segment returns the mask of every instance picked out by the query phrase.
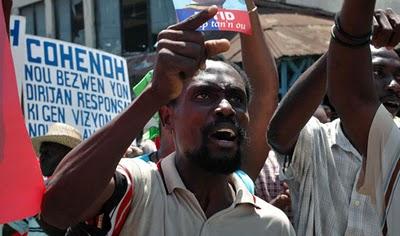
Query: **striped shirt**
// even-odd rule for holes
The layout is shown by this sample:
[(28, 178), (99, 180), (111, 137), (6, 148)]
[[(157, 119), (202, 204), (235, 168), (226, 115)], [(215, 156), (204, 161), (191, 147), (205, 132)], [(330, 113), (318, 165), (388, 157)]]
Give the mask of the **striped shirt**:
[(381, 229), (383, 235), (400, 235), (400, 188), (399, 184), (400, 172), (400, 131), (393, 120), (389, 112), (381, 105), (378, 110), (371, 125), (369, 134), (367, 156), (364, 174), (360, 176), (358, 185), (360, 185), (359, 191), (364, 194), (369, 195), (376, 208), (379, 215)]
[[(18, 221), (8, 223), (6, 226), (1, 227), (0, 234), (0, 236), (5, 235), (3, 236), (12, 235), (17, 235), (38, 236), (47, 236), (47, 235), (41, 227), (36, 218), (34, 217), (30, 217), (25, 219)], [(7, 226), (8, 226), (10, 232), (4, 233), (2, 229), (7, 229)]]
[[(267, 159), (255, 182), (255, 194), (259, 197), (267, 202), (271, 202), (274, 199), (280, 194), (284, 192), (285, 190), (283, 186), (284, 181), (279, 180), (280, 167), (275, 152), (270, 151), (268, 155)], [(290, 205), (286, 209), (282, 209), (291, 221), (293, 216)]]
[(284, 167), (281, 178), (286, 179), (291, 193), (292, 207), (294, 214), (294, 224), (297, 235), (338, 236), (348, 235), (357, 236), (366, 235), (371, 236), (380, 235), (379, 218), (368, 197), (357, 192), (355, 183), (361, 169), (362, 159), (360, 155), (345, 136), (341, 128), (339, 119), (323, 125), (316, 118), (311, 118), (300, 134), (291, 159), (280, 155), (279, 160)]
[(194, 195), (184, 185), (175, 166), (175, 155), (171, 154), (156, 165), (147, 163), (138, 158), (122, 160), (116, 171), (123, 175), (129, 184), (122, 199), (114, 210), (113, 235), (232, 235), (294, 235), (294, 232), (286, 216), (278, 209), (261, 200), (250, 193), (236, 175), (231, 175), (229, 182), (235, 187), (235, 200), (231, 206), (207, 218)]

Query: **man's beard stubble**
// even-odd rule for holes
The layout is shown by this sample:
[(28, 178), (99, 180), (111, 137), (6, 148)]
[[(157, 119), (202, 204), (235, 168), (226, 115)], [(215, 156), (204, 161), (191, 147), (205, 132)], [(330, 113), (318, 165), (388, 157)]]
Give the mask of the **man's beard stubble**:
[[(188, 159), (204, 170), (205, 170), (213, 174), (223, 174), (227, 175), (232, 173), (240, 169), (242, 162), (244, 145), (245, 147), (248, 143), (248, 140), (246, 131), (238, 125), (238, 122), (233, 121), (230, 119), (221, 119), (207, 126), (201, 130), (202, 136), (202, 140), (201, 144), (199, 148), (195, 150), (186, 152)], [(228, 122), (233, 123), (237, 131), (237, 136), (238, 148), (233, 158), (225, 155), (212, 154), (207, 146), (208, 138), (210, 132), (215, 125), (221, 122)]]

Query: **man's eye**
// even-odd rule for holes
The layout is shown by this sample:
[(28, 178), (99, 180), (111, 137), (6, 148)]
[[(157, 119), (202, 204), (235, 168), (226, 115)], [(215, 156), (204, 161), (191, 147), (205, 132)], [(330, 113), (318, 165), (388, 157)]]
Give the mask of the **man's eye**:
[(234, 96), (230, 98), (230, 100), (232, 103), (239, 104), (243, 102), (243, 99), (242, 98), (237, 96)]
[(197, 94), (195, 98), (199, 100), (205, 100), (210, 98), (210, 96), (208, 94), (204, 93), (199, 93), (201, 94)]
[(379, 70), (374, 70), (374, 76), (378, 78), (379, 79), (383, 78), (384, 76), (385, 78), (385, 74), (383, 70), (377, 69)]

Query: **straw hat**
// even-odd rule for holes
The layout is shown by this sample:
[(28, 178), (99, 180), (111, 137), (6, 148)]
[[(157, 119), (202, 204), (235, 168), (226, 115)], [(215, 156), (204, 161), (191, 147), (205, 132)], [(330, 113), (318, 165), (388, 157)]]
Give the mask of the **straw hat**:
[(51, 142), (56, 143), (72, 148), (76, 147), (81, 141), (82, 143), (82, 137), (79, 131), (75, 128), (69, 125), (62, 123), (55, 123), (50, 126), (46, 135), (36, 137), (32, 138), (32, 143), (37, 154), (38, 156), (40, 147), (43, 142)]

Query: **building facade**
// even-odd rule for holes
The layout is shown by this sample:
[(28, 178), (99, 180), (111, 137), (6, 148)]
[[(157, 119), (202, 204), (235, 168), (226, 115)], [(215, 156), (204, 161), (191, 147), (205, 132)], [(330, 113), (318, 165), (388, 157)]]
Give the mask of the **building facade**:
[[(172, 0), (14, 0), (13, 13), (19, 15), (26, 16), (27, 33), (42, 36), (58, 39), (100, 49), (117, 55), (121, 55), (127, 58), (129, 74), (132, 85), (137, 83), (147, 70), (152, 68), (155, 58), (155, 46), (157, 35), (161, 30), (176, 22), (175, 13)], [(266, 20), (273, 19), (282, 24), (271, 27), (265, 26), (267, 40), (270, 45), (278, 45), (275, 56), (280, 74), (280, 96), (284, 95), (300, 74), (310, 66), (325, 50), (329, 42), (329, 30), (332, 22), (321, 21), (319, 14), (324, 18), (332, 19), (333, 13), (339, 10), (342, 0), (254, 0), (259, 6), (259, 12)], [(378, 7), (383, 8), (391, 7), (400, 13), (400, 0), (378, 0)], [(282, 13), (296, 15), (306, 14), (303, 18), (298, 18), (290, 21), (288, 17), (274, 19), (274, 13)], [(227, 59), (240, 64), (242, 56), (234, 58), (227, 55)], [(211, 33), (210, 37), (220, 37), (221, 35)], [(307, 16), (318, 16), (310, 21)], [(286, 35), (287, 39), (279, 38)], [(234, 38), (231, 33), (228, 38)], [(321, 45), (316, 47), (316, 41)], [(227, 33), (222, 36), (227, 37)]]

